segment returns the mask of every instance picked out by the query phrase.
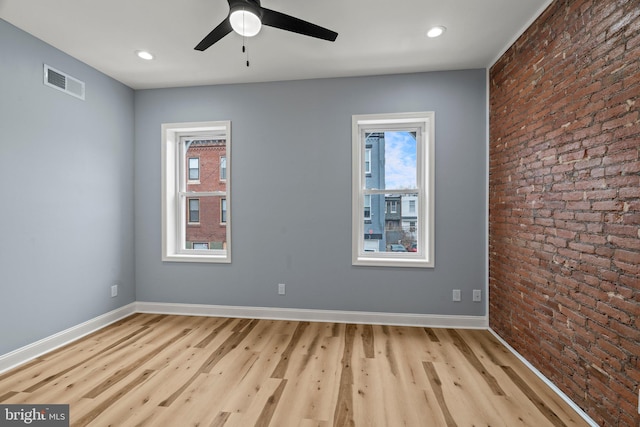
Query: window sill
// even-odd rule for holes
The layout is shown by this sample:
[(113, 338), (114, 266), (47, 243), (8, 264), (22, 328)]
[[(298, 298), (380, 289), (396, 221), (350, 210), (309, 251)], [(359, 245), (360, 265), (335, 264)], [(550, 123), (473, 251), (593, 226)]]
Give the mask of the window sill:
[(161, 261), (168, 262), (185, 262), (208, 263), (231, 263), (230, 255), (226, 254), (200, 254), (178, 254), (164, 255)]
[(362, 256), (352, 260), (352, 265), (357, 266), (389, 267), (398, 267), (403, 268), (407, 267), (414, 268), (434, 268), (434, 264), (433, 261), (417, 258), (400, 258), (392, 257), (370, 256)]

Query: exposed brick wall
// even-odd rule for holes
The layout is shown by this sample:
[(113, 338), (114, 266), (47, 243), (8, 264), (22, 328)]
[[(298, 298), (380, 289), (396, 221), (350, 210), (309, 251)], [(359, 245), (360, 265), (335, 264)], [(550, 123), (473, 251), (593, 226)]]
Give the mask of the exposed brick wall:
[(602, 426), (640, 426), (640, 416), (637, 412), (640, 377), (640, 1), (556, 0), (490, 70), (490, 237), (490, 326)]

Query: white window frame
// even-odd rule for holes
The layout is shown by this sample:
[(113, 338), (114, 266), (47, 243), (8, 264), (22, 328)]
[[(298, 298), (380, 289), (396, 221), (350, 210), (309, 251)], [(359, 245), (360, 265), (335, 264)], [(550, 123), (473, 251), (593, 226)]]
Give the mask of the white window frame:
[[(435, 160), (435, 112), (426, 112), (356, 115), (352, 116), (352, 264), (359, 266), (416, 267), (434, 268), (434, 188), (435, 174), (434, 170)], [(417, 136), (417, 194), (416, 206), (419, 215), (416, 233), (418, 244), (418, 252), (364, 252), (364, 246), (364, 194), (388, 194), (390, 189), (366, 189), (365, 158), (366, 146), (364, 133), (406, 130), (415, 131)]]
[[(161, 172), (162, 186), (162, 261), (186, 262), (231, 263), (231, 123), (231, 121), (209, 121), (207, 122), (169, 123), (161, 125), (162, 140), (161, 153), (162, 168)], [(183, 147), (181, 142), (184, 137), (199, 137), (224, 138), (226, 142), (227, 174), (226, 185), (226, 191), (200, 192), (186, 192), (186, 185), (188, 181), (186, 176), (184, 156), (180, 151)], [(226, 245), (226, 249), (185, 249), (185, 242), (187, 218), (186, 201), (190, 198), (217, 196), (221, 196), (227, 199)]]

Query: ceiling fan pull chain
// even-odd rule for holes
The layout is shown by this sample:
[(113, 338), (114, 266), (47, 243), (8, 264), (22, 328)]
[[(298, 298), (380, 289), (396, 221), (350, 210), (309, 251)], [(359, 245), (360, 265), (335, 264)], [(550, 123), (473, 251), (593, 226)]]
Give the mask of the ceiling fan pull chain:
[(244, 37), (243, 40), (242, 52), (245, 53), (246, 53), (246, 66), (249, 67), (249, 60), (248, 49), (246, 49), (245, 44)]
[[(246, 58), (247, 58), (246, 62), (246, 66), (249, 67), (248, 51), (246, 50), (245, 46), (246, 40), (246, 36), (243, 31), (243, 43), (242, 52), (245, 53), (246, 53)], [(245, 29), (245, 21), (244, 23), (245, 18), (245, 14), (242, 15), (243, 19), (243, 30)]]

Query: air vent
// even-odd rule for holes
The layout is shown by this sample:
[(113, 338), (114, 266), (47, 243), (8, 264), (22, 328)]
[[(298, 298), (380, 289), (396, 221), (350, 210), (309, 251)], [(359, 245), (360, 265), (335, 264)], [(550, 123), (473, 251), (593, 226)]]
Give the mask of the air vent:
[(44, 84), (51, 87), (83, 100), (85, 99), (85, 83), (49, 66), (44, 63)]

